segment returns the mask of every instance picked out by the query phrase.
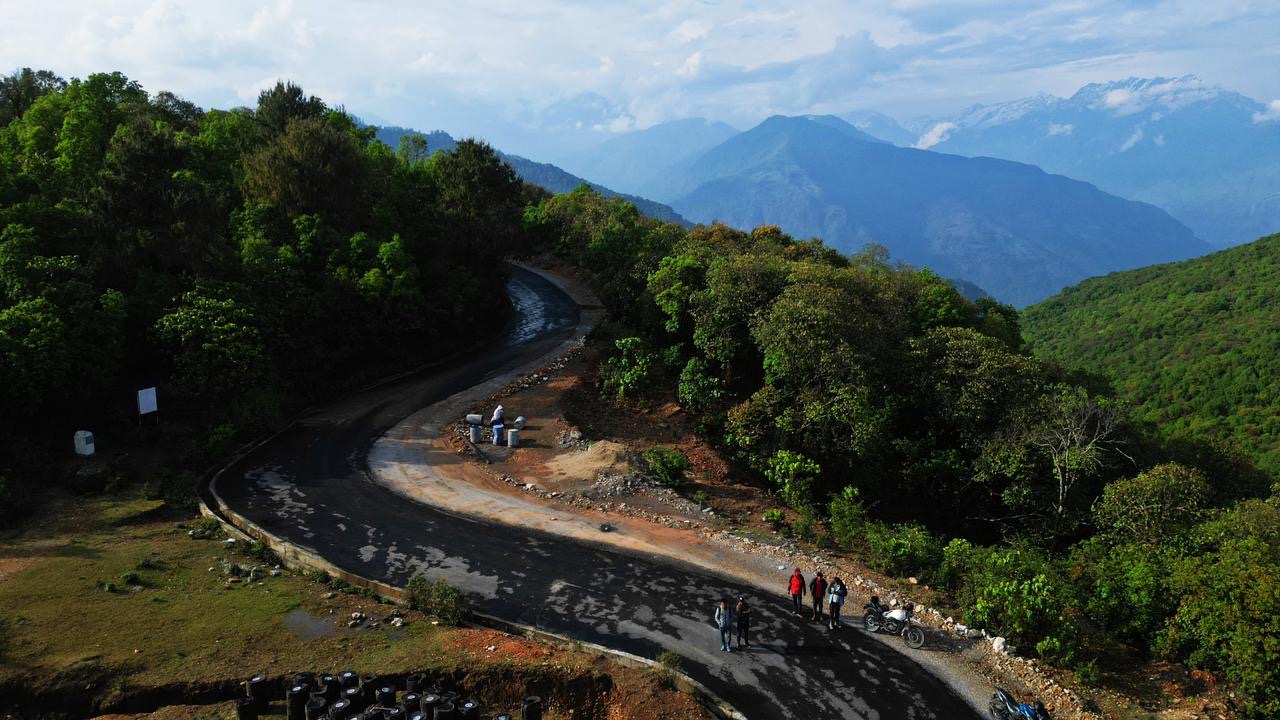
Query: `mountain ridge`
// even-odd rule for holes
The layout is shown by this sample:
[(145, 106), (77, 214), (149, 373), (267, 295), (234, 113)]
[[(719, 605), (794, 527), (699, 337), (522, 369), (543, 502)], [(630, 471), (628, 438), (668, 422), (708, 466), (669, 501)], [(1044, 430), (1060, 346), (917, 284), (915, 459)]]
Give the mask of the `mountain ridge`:
[(991, 158), (972, 158), (898, 147), (873, 138), (832, 117), (820, 123), (805, 117), (774, 116), (702, 154), (681, 179), (671, 206), (694, 222), (718, 220), (744, 228), (773, 223), (798, 236), (817, 236), (846, 253), (870, 241), (885, 245), (896, 258), (975, 283), (1003, 301), (1026, 305), (1091, 275), (1209, 252), (1210, 248), (1160, 209), (1108, 195), (1090, 184), (1047, 173), (1035, 166)]

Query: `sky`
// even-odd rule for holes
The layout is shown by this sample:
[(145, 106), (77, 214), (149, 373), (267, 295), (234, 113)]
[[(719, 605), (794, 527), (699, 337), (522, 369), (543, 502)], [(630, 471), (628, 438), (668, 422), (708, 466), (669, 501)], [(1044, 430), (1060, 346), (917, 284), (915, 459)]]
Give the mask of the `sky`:
[(209, 108), (253, 104), (258, 92), (282, 77), (370, 122), (481, 137), (506, 150), (552, 161), (567, 148), (672, 119), (704, 116), (745, 129), (772, 114), (839, 113), (870, 109), (903, 118), (950, 113), (976, 103), (1002, 101), (1044, 92), (1067, 97), (1083, 84), (1127, 78), (1192, 74), (1265, 103), (1280, 103), (1280, 2), (1273, 0), (834, 0), (738, 2), (648, 2), (503, 0), (481, 3), (384, 0), (315, 1), (7, 0), (0, 5), (0, 73), (26, 66), (78, 77), (118, 69), (151, 91), (169, 90)]

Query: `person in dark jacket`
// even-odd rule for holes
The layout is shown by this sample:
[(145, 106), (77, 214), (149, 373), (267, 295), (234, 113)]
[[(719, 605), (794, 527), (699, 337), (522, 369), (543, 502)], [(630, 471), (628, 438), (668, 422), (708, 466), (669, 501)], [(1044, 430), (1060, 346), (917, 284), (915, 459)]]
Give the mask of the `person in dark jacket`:
[(826, 598), (828, 585), (823, 573), (819, 571), (811, 582), (809, 587), (813, 613), (811, 621), (817, 621), (823, 614), (823, 605)]
[(734, 610), (736, 615), (737, 623), (737, 643), (739, 648), (750, 647), (749, 636), (751, 609), (744, 596), (740, 596)]
[(793, 606), (793, 613), (798, 616), (802, 613), (802, 599), (806, 588), (805, 579), (801, 572), (800, 568), (796, 567), (788, 583), (788, 592), (792, 600)]
[(730, 608), (728, 599), (722, 599), (714, 614), (714, 621), (719, 631), (723, 652), (732, 652), (731, 641), (734, 624), (734, 614), (732, 608)]

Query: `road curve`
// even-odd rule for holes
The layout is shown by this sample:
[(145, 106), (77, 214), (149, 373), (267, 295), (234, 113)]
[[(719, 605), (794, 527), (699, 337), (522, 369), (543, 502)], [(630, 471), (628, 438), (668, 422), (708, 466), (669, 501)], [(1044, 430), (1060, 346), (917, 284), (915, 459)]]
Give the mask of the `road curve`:
[[(216, 491), (230, 508), (275, 535), (314, 552), (343, 569), (368, 578), (401, 585), (416, 572), (443, 577), (469, 593), (484, 612), (506, 620), (647, 657), (669, 649), (684, 657), (683, 669), (752, 720), (775, 718), (834, 718), (966, 720), (979, 717), (968, 703), (920, 665), (852, 627), (835, 634), (791, 616), (781, 595), (769, 595), (743, 583), (664, 559), (636, 556), (570, 541), (553, 535), (446, 514), (396, 494), (370, 480), (365, 456), (373, 442), (392, 425), (419, 409), (546, 354), (570, 336), (578, 322), (579, 309), (562, 291), (540, 276), (517, 267), (508, 286), (516, 311), (500, 339), (446, 367), (424, 371), (354, 394), (304, 416), (284, 432), (240, 458), (218, 475)], [(753, 645), (747, 652), (722, 653), (710, 618), (718, 597), (746, 595), (754, 607)]]

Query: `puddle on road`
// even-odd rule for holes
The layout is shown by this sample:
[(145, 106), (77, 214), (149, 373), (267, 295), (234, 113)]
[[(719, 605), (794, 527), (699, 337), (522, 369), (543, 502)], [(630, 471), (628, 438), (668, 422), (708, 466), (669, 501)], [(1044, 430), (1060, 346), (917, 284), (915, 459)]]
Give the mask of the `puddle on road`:
[(333, 620), (316, 617), (300, 607), (292, 610), (287, 614), (284, 621), (287, 628), (301, 639), (306, 640), (322, 639), (347, 633), (348, 631), (335, 625)]

